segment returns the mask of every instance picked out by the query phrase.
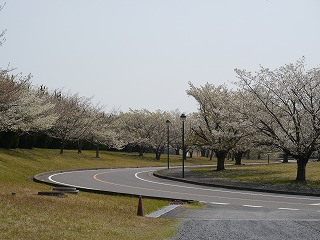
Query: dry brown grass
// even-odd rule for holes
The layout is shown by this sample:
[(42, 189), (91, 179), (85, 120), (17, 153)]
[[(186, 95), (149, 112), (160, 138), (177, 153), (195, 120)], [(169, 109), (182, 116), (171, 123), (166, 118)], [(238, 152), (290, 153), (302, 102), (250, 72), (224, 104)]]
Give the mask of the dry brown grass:
[[(77, 196), (71, 195), (66, 198), (46, 197), (35, 195), (17, 194), (16, 196), (6, 195), (1, 195), (0, 208), (0, 219), (1, 239), (161, 239), (170, 236), (174, 230), (174, 222), (162, 219), (152, 219), (136, 216), (137, 200), (132, 198), (124, 197), (107, 196), (84, 193)], [(152, 200), (144, 199), (144, 205), (152, 205), (151, 209), (165, 204)]]
[[(43, 190), (50, 190), (51, 186), (33, 182), (31, 177), (38, 173), (55, 170), (104, 167), (151, 166), (166, 164), (165, 159), (158, 162), (153, 160), (153, 154), (140, 157), (135, 154), (124, 153), (102, 152), (100, 159), (95, 159), (93, 151), (85, 151), (80, 155), (73, 151), (67, 151), (62, 156), (55, 150), (36, 149), (32, 150), (6, 150), (0, 149), (0, 239), (130, 239), (164, 239), (173, 235), (176, 221), (165, 219), (153, 219), (136, 216), (138, 199), (129, 197), (112, 196), (87, 193), (81, 193), (77, 195), (69, 195), (65, 198), (38, 196), (37, 192)], [(168, 204), (167, 201), (159, 200), (143, 199), (144, 213), (149, 213)], [(11, 194), (16, 191), (16, 195)]]

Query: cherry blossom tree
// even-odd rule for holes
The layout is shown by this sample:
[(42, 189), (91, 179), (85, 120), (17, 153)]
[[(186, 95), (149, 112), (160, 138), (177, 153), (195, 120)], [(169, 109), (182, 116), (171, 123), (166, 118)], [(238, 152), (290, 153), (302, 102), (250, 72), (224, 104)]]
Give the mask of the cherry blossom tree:
[(30, 81), (31, 76), (22, 76), (21, 74), (9, 76), (7, 71), (1, 71), (0, 76), (0, 131), (12, 131), (20, 133), (37, 132), (46, 130), (50, 128), (56, 120), (56, 116), (53, 111), (54, 105), (48, 101), (47, 95), (45, 95), (33, 87), (31, 85)]
[[(197, 119), (198, 114), (196, 113), (188, 113), (187, 116), (185, 123), (185, 149), (187, 156), (188, 154), (190, 159), (191, 158), (193, 157), (193, 152), (196, 150), (201, 149), (201, 147), (203, 147), (201, 139), (199, 137), (193, 129), (197, 125), (198, 117)], [(179, 124), (180, 126), (180, 132), (181, 132), (181, 119)], [(179, 136), (179, 134), (182, 135), (180, 134), (182, 133), (177, 134), (181, 140), (181, 136)]]
[(61, 140), (60, 154), (63, 154), (65, 145), (68, 141), (76, 141), (85, 135), (91, 121), (86, 117), (88, 110), (91, 106), (91, 98), (81, 97), (77, 94), (66, 94), (64, 95), (60, 92), (55, 91), (52, 95), (51, 100), (55, 105), (55, 112), (58, 116), (57, 120), (53, 126), (50, 130), (49, 134), (53, 137)]
[(248, 118), (254, 126), (264, 137), (261, 141), (263, 144), (275, 147), (297, 160), (297, 172), (296, 181), (306, 181), (306, 166), (313, 151), (317, 149), (319, 144), (320, 128), (320, 67), (309, 70), (305, 70), (305, 61), (303, 57), (294, 64), (288, 64), (274, 70), (262, 67), (259, 71), (254, 74), (245, 70), (235, 69), (239, 79), (238, 86), (250, 95), (246, 100), (249, 106), (248, 112)]
[(55, 122), (57, 117), (53, 110), (54, 109), (54, 105), (48, 101), (47, 96), (43, 95), (33, 88), (23, 91), (18, 101), (16, 106), (12, 108), (13, 112), (17, 114), (15, 118), (15, 122), (18, 126), (15, 130), (23, 132), (38, 132), (45, 131), (51, 128)]
[(258, 140), (260, 139), (251, 122), (247, 120), (248, 110), (250, 113), (250, 108), (248, 108), (247, 101), (246, 97), (243, 96), (247, 94), (241, 90), (231, 91), (232, 96), (231, 109), (233, 112), (233, 122), (238, 124), (238, 130), (241, 136), (237, 142), (231, 150), (235, 161), (235, 165), (241, 165), (242, 157), (253, 149), (256, 149), (259, 145)]
[(160, 161), (161, 153), (163, 152), (165, 145), (167, 141), (167, 131), (166, 120), (168, 119), (169, 115), (167, 112), (158, 110), (156, 111), (151, 113), (150, 118), (150, 122), (153, 127), (152, 126), (152, 131), (149, 137), (149, 146), (153, 151), (156, 155), (155, 159)]
[[(170, 145), (175, 151), (176, 155), (179, 155), (182, 148), (182, 140), (181, 133), (182, 135), (181, 128), (182, 126), (180, 118), (181, 114), (181, 112), (177, 109), (168, 113), (168, 121), (169, 119), (171, 123), (170, 128), (170, 140), (169, 138)], [(189, 119), (188, 117), (187, 122)]]
[(122, 149), (126, 143), (122, 137), (121, 126), (118, 124), (122, 123), (119, 121), (120, 117), (115, 110), (109, 113), (96, 111), (94, 108), (91, 115), (91, 119), (94, 116), (93, 120), (89, 129), (87, 136), (87, 141), (92, 142), (96, 147), (96, 158), (99, 158), (99, 145), (102, 145), (118, 149)]
[(131, 109), (128, 113), (123, 114), (121, 118), (123, 128), (122, 131), (128, 145), (134, 146), (138, 146), (140, 149), (140, 154), (142, 157), (144, 149), (148, 148), (152, 150), (156, 155), (155, 159), (160, 161), (160, 156), (163, 151), (167, 141), (166, 120), (171, 118), (169, 113), (165, 111), (158, 110), (154, 112), (149, 111), (145, 109), (139, 110), (135, 110)]
[(13, 118), (9, 118), (12, 113), (10, 113), (11, 108), (17, 105), (17, 102), (22, 94), (29, 85), (30, 77), (25, 78), (21, 78), (20, 75), (18, 76), (9, 75), (9, 71), (0, 69), (0, 116), (1, 114), (0, 121), (0, 131), (6, 131), (10, 129), (11, 125), (15, 125)]
[(152, 129), (153, 125), (151, 124), (150, 119), (151, 112), (146, 109), (138, 110), (130, 109), (129, 112), (121, 114), (120, 120), (121, 122), (123, 137), (126, 141), (129, 146), (139, 147), (140, 150), (139, 155), (142, 156), (145, 150), (149, 145), (149, 138), (152, 133)]
[(227, 89), (225, 85), (215, 86), (208, 83), (203, 86), (197, 87), (190, 83), (189, 84), (190, 88), (187, 90), (187, 94), (195, 98), (199, 105), (198, 118), (197, 124), (193, 128), (194, 133), (199, 137), (199, 143), (202, 145), (208, 145), (214, 152), (217, 158), (217, 170), (224, 170), (224, 165), (225, 159), (229, 151), (236, 145), (243, 135), (241, 123), (235, 114), (233, 107), (233, 97), (232, 92)]
[[(80, 155), (83, 144), (84, 141), (88, 141), (93, 143), (95, 146), (98, 143), (94, 143), (93, 138), (94, 140), (94, 133), (98, 125), (99, 126), (103, 122), (99, 119), (101, 119), (104, 113), (99, 111), (102, 109), (98, 106), (91, 106), (90, 102), (86, 102), (88, 103), (80, 107), (84, 108), (83, 109), (81, 116), (78, 123), (79, 128), (74, 131), (73, 134), (73, 138), (77, 140), (78, 146), (78, 152)], [(99, 143), (97, 148), (99, 149)]]

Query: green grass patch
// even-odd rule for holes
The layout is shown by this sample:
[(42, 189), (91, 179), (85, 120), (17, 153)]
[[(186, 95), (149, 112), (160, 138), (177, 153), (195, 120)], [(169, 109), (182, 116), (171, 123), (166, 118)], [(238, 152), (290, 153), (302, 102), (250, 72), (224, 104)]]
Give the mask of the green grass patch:
[(297, 163), (287, 163), (254, 165), (226, 166), (226, 169), (222, 171), (216, 171), (215, 167), (197, 168), (192, 170), (193, 173), (199, 174), (215, 178), (225, 178), (238, 181), (257, 182), (272, 184), (292, 185), (299, 186), (309, 187), (314, 188), (320, 188), (320, 162), (311, 162), (307, 164), (306, 177), (307, 175), (307, 182), (301, 183), (295, 181), (297, 169)]
[(203, 203), (199, 202), (194, 202), (190, 203), (184, 206), (188, 209), (201, 209), (205, 207), (205, 205)]
[[(69, 195), (65, 198), (50, 197), (37, 195), (37, 191), (52, 190), (51, 186), (33, 182), (32, 177), (36, 174), (49, 171), (92, 168), (159, 166), (167, 166), (167, 155), (162, 155), (161, 160), (156, 162), (154, 154), (146, 154), (142, 157), (135, 153), (111, 152), (101, 151), (99, 159), (95, 158), (95, 151), (83, 151), (80, 155), (74, 150), (66, 150), (62, 156), (57, 149), (36, 149), (30, 150), (20, 149), (10, 150), (0, 149), (0, 239), (111, 239), (163, 239), (171, 237), (175, 231), (176, 220), (166, 219), (153, 219), (136, 216), (138, 203), (138, 198), (94, 194), (81, 192), (77, 195)], [(169, 201), (149, 199), (143, 199), (144, 214), (146, 214), (166, 206)], [(191, 159), (187, 159), (186, 164), (203, 164), (214, 163), (205, 158), (195, 157)], [(170, 155), (170, 165), (181, 165), (181, 156)], [(17, 192), (14, 197), (11, 192)]]

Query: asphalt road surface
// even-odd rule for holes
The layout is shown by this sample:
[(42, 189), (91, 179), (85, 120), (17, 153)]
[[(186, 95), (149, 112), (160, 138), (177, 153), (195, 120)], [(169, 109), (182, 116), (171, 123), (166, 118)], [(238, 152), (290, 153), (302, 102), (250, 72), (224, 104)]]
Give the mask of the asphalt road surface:
[(176, 239), (304, 239), (320, 239), (320, 197), (315, 197), (279, 194), (264, 193), (208, 187), (156, 178), (152, 175), (154, 171), (161, 168), (147, 168), (104, 169), (75, 171), (58, 173), (46, 176), (53, 183), (85, 189), (93, 189), (103, 191), (172, 199), (191, 200), (203, 202), (207, 207), (202, 209), (194, 209), (178, 208), (162, 216), (182, 219), (181, 227)]

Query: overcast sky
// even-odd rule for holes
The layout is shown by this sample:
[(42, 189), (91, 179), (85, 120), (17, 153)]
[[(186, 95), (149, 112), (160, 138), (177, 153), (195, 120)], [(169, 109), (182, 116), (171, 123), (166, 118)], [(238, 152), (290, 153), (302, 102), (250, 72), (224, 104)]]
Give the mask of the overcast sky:
[(9, 65), (26, 75), (30, 72), (33, 76), (32, 83), (36, 85), (44, 84), (51, 90), (58, 88), (89, 97), (94, 96), (94, 102), (99, 102), (108, 109), (117, 108), (125, 112), (129, 109), (170, 110), (178, 109), (186, 113), (196, 111), (197, 105), (194, 99), (186, 95), (189, 81), (198, 86), (203, 85), (207, 82), (218, 85), (224, 83), (231, 87), (236, 78), (234, 67), (255, 71), (259, 70), (259, 65), (274, 68), (296, 61), (304, 55), (308, 69), (320, 65), (320, 1), (316, 0), (169, 0), (50, 0), (7, 0), (5, 8), (0, 12), (0, 30), (7, 29), (5, 43), (0, 49), (0, 67), (5, 68)]

